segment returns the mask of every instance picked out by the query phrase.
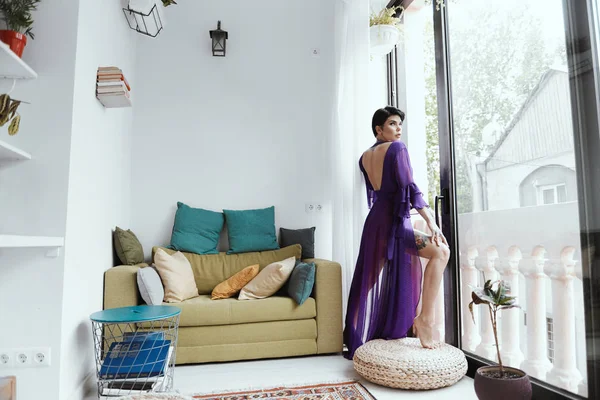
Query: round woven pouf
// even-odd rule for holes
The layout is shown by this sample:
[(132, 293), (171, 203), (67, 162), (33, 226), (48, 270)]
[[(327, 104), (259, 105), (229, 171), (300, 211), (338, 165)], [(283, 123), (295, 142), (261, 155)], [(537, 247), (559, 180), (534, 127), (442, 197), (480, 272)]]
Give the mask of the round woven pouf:
[(467, 362), (464, 353), (455, 347), (441, 342), (436, 349), (426, 349), (422, 347), (418, 338), (405, 338), (394, 340), (385, 340), (379, 339), (370, 341), (359, 347), (355, 352), (353, 362), (355, 370), (368, 381), (381, 385), (394, 388), (421, 390), (435, 389), (452, 385), (461, 379), (467, 372)]

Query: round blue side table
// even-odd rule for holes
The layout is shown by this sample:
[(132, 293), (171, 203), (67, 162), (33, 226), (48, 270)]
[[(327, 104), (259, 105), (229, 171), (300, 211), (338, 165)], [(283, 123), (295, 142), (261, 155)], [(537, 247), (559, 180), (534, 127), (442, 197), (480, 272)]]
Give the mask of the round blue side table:
[(146, 392), (167, 392), (173, 388), (174, 371), (180, 311), (179, 307), (160, 305), (141, 305), (103, 310), (90, 315), (94, 344), (98, 390), (98, 396), (118, 396)]

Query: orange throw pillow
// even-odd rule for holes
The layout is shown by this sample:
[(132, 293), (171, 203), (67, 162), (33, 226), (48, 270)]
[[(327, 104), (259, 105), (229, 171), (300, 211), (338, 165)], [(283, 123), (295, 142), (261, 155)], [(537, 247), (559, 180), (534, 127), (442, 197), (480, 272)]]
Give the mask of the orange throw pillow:
[(211, 297), (213, 300), (218, 299), (223, 299), (233, 297), (238, 292), (259, 273), (259, 265), (257, 264), (245, 268), (219, 284), (213, 289)]

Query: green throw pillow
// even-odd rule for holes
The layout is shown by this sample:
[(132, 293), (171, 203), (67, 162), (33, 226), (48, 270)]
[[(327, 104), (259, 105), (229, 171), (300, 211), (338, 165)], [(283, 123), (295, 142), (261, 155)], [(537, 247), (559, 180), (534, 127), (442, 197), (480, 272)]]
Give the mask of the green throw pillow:
[(144, 261), (144, 255), (142, 246), (135, 234), (130, 230), (124, 230), (118, 227), (116, 227), (113, 238), (116, 252), (118, 257), (123, 265), (133, 265), (145, 262)]
[(287, 292), (290, 297), (295, 300), (298, 305), (302, 305), (310, 296), (312, 292), (315, 280), (315, 263), (305, 263), (298, 260), (294, 269), (287, 283)]
[(227, 254), (279, 249), (279, 245), (277, 241), (274, 218), (274, 206), (263, 209), (243, 210), (223, 210), (227, 225), (228, 236), (230, 248)]
[(224, 222), (223, 214), (203, 209), (190, 207), (183, 203), (178, 202), (171, 239), (170, 248), (174, 250), (199, 254), (218, 254), (217, 247), (220, 235)]

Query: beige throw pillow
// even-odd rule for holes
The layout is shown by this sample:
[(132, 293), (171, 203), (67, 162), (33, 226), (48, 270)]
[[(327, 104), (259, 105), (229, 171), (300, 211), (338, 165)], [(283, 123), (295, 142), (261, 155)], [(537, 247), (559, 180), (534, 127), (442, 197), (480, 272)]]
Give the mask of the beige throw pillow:
[(170, 303), (181, 302), (187, 299), (195, 297), (199, 295), (191, 265), (185, 256), (180, 251), (170, 255), (160, 248), (155, 252), (154, 259), (154, 263), (158, 271), (164, 286), (165, 293), (164, 297), (164, 301)]
[(269, 297), (277, 292), (285, 283), (290, 276), (295, 266), (295, 257), (291, 257), (281, 261), (275, 262), (266, 266), (258, 275), (241, 289), (238, 300), (259, 299)]

